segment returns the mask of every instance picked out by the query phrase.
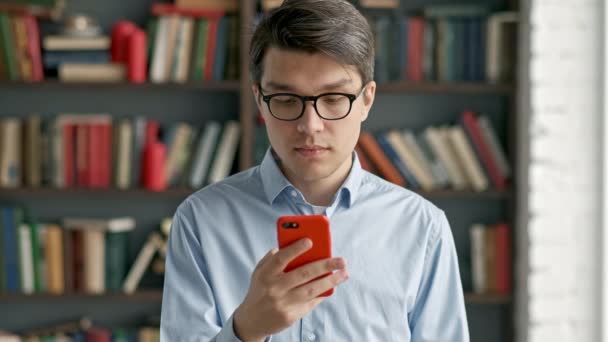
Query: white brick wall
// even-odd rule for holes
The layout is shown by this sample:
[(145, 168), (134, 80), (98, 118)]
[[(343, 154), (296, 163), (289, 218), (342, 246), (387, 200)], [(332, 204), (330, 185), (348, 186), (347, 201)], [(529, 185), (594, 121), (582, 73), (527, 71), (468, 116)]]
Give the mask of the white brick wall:
[(602, 67), (600, 58), (602, 45), (601, 22), (603, 7), (601, 0), (529, 0), (524, 2), (521, 38), (522, 54), (520, 106), (523, 117), (518, 127), (528, 134), (520, 134), (518, 177), (522, 177), (518, 239), (518, 286), (516, 318), (518, 340), (522, 342), (599, 341), (600, 337), (600, 206), (601, 88)]

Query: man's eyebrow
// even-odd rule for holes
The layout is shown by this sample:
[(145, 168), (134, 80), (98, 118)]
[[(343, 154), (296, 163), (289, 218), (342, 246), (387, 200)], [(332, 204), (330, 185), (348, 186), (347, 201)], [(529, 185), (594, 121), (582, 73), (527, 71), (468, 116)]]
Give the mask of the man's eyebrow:
[[(274, 81), (269, 81), (261, 88), (264, 90), (270, 89), (274, 91), (296, 92), (292, 86), (278, 82)], [(335, 89), (343, 86), (352, 83), (352, 79), (347, 79), (345, 78), (322, 86), (319, 90), (321, 92)]]

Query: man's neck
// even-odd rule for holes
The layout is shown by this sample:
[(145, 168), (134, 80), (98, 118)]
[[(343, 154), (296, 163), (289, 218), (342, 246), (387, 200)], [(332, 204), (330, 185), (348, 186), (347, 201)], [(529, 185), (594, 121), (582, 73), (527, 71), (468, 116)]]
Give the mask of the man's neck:
[(313, 205), (322, 206), (329, 206), (331, 203), (336, 193), (348, 176), (353, 165), (352, 158), (349, 158), (349, 161), (340, 166), (333, 174), (326, 178), (307, 182), (292, 180), (281, 166), (281, 168), (284, 174), (293, 185), (295, 187), (302, 193), (307, 202)]

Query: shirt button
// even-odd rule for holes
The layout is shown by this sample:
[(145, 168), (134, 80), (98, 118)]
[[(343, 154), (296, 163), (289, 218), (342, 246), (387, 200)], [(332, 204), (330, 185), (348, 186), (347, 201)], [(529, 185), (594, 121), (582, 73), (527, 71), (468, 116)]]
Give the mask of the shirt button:
[(316, 335), (314, 333), (310, 333), (307, 337), (308, 341), (315, 341), (316, 339)]
[(297, 197), (297, 192), (294, 190), (291, 191), (291, 196), (293, 197)]

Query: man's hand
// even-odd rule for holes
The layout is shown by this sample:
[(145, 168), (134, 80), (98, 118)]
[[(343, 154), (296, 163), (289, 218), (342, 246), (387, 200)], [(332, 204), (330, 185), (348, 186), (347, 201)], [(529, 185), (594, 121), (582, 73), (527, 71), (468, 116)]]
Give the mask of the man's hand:
[[(325, 297), (318, 297), (319, 295), (345, 281), (348, 277), (344, 258), (334, 258), (321, 260), (304, 265), (287, 273), (284, 272), (285, 267), (294, 259), (312, 247), (312, 242), (308, 239), (302, 239), (280, 250), (274, 248), (264, 256), (257, 265), (252, 275), (249, 290), (242, 304), (236, 309), (234, 317), (234, 328), (237, 335), (243, 342), (262, 341), (266, 337), (285, 329), (301, 318), (323, 301)], [(338, 271), (318, 280), (312, 280), (334, 270)]]

